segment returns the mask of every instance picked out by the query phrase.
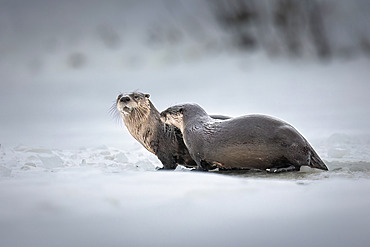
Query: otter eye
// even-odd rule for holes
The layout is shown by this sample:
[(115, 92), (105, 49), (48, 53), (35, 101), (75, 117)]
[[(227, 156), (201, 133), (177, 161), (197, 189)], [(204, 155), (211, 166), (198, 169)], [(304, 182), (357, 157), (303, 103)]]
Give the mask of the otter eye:
[(134, 96), (134, 99), (138, 99), (139, 97), (138, 96)]

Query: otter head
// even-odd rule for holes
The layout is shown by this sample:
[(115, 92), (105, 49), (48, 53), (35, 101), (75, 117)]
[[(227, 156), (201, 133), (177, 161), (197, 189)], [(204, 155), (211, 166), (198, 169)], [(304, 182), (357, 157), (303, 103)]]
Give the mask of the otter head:
[(208, 117), (207, 113), (198, 105), (196, 104), (183, 104), (181, 105), (177, 105), (170, 107), (161, 113), (161, 120), (167, 124), (172, 125), (173, 125), (183, 131), (185, 123), (188, 121), (191, 121), (191, 119), (198, 119), (205, 116)]
[(122, 116), (122, 117), (127, 118), (139, 118), (141, 119), (149, 114), (150, 112), (151, 105), (149, 99), (150, 95), (149, 94), (145, 94), (138, 92), (132, 92), (134, 93), (125, 94), (121, 94), (117, 97), (116, 104), (117, 109)]
[(167, 124), (172, 125), (180, 129), (181, 130), (183, 130), (183, 115), (184, 109), (182, 105), (177, 105), (168, 108), (160, 114), (161, 118), (162, 121)]

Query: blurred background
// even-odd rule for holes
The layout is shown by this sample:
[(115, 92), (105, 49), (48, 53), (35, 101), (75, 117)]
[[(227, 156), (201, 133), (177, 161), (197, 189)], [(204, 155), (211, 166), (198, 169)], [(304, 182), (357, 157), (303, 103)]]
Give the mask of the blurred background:
[(369, 86), (370, 70), (370, 0), (364, 0), (187, 0), (90, 0), (58, 1), (36, 0), (0, 0), (0, 145), (36, 145), (65, 148), (96, 145), (121, 146), (136, 143), (122, 124), (118, 123), (109, 114), (109, 109), (118, 94), (137, 90), (150, 93), (152, 102), (161, 111), (174, 104), (188, 102), (198, 102), (208, 113), (235, 116), (251, 113), (260, 113), (273, 115), (289, 122), (311, 141), (338, 133), (350, 135), (366, 135), (370, 133)]

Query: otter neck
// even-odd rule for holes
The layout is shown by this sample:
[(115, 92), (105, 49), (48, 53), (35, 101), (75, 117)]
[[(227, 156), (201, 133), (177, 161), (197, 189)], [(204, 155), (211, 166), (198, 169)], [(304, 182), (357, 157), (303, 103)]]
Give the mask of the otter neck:
[(143, 145), (146, 149), (155, 154), (155, 146), (159, 144), (153, 142), (156, 138), (155, 136), (157, 132), (159, 123), (161, 122), (160, 118), (160, 114), (151, 102), (148, 107), (138, 108), (133, 109), (131, 113), (123, 116), (123, 119), (127, 128), (132, 136)]
[(184, 115), (182, 124), (179, 126), (181, 127), (180, 129), (184, 134), (184, 130), (189, 126), (199, 126), (210, 121), (213, 121), (213, 119), (206, 114), (203, 114), (199, 115), (195, 114), (193, 115), (189, 115), (191, 116)]

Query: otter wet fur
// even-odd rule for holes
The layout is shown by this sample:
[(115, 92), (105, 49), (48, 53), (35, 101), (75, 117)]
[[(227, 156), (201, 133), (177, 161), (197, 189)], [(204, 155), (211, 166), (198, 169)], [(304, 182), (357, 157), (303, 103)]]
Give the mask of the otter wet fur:
[[(139, 92), (133, 92), (126, 94), (121, 94), (117, 97), (116, 102), (113, 107), (113, 111), (118, 110), (119, 113), (131, 135), (147, 149), (147, 150), (156, 155), (163, 165), (163, 169), (175, 169), (179, 164), (189, 168), (193, 168), (197, 166), (196, 162), (191, 157), (183, 140), (181, 131), (175, 126), (166, 124), (161, 121), (159, 111), (157, 110), (149, 99), (150, 95)], [(213, 116), (218, 119), (227, 119), (230, 117), (219, 115)]]
[(178, 163), (187, 167), (196, 167), (196, 164), (189, 154), (189, 153), (183, 141), (182, 134), (178, 128), (166, 124), (160, 120), (160, 114), (149, 99), (150, 95), (137, 92), (126, 94), (120, 94), (117, 98), (115, 106), (122, 118), (128, 130), (133, 137), (144, 146), (147, 150), (156, 155), (163, 165), (163, 169), (175, 169)]
[(324, 170), (329, 170), (305, 138), (293, 127), (287, 123), (279, 119), (264, 115), (247, 115), (222, 121), (212, 119), (199, 105), (193, 104), (184, 104), (171, 107), (161, 113), (161, 118), (163, 122), (173, 125), (180, 129), (183, 135), (184, 141), (188, 149), (191, 156), (197, 164), (197, 169), (206, 171), (217, 167), (223, 169), (254, 169), (265, 170), (271, 172), (294, 171), (299, 171), (301, 166), (307, 166)]

